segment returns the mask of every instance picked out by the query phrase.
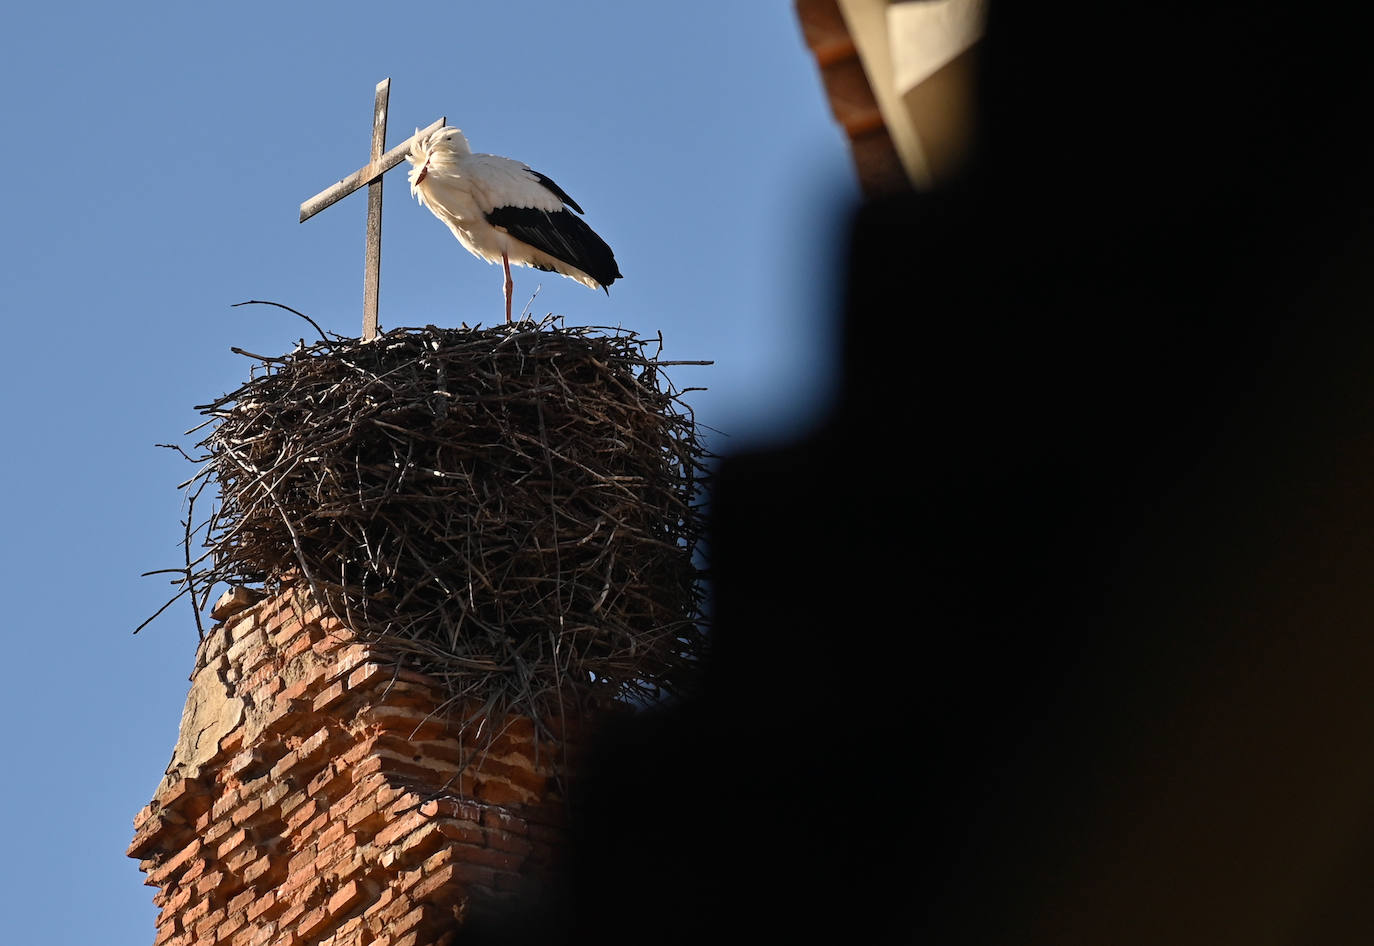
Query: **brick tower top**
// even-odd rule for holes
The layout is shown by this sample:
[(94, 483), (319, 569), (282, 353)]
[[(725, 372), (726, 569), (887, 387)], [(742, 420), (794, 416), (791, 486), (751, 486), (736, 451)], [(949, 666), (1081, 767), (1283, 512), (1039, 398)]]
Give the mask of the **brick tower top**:
[(139, 858), (160, 909), (155, 946), (226, 943), (232, 946), (427, 946), (446, 942), (468, 914), (530, 889), (553, 864), (563, 837), (565, 810), (559, 791), (560, 754), (538, 745), (529, 719), (462, 719), (445, 712), (446, 693), (438, 681), (387, 663), (299, 590), (292, 587), (231, 614), (217, 608), (225, 621), (211, 630), (200, 647), (178, 741), (166, 774), (149, 805), (138, 814), (129, 856)]

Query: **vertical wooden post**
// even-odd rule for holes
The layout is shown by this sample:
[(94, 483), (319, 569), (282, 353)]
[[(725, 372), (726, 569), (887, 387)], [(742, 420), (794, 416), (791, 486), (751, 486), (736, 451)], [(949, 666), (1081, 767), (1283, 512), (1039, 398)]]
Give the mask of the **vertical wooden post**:
[[(378, 330), (378, 308), (380, 271), (383, 177), (379, 176), (368, 185), (368, 210), (366, 238), (364, 300), (364, 314), (361, 338), (364, 342), (375, 338)], [(376, 85), (370, 159), (370, 164), (376, 164), (382, 158), (385, 146), (390, 77)]]

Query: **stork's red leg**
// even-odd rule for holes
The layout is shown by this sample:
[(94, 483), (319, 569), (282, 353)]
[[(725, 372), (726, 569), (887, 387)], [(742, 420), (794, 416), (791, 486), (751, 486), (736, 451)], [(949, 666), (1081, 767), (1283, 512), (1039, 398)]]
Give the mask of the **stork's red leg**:
[(513, 285), (507, 252), (503, 250), (502, 257), (505, 278), (504, 285), (504, 291), (506, 315), (506, 320), (508, 324), (512, 322), (511, 311), (511, 303), (512, 299)]

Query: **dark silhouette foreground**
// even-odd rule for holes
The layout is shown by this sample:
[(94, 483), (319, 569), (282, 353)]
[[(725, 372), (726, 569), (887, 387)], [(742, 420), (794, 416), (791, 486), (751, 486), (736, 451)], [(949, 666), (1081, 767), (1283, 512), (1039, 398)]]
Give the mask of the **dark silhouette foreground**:
[(1374, 99), (1360, 31), (1318, 17), (1158, 7), (1112, 14), (1076, 4), (997, 6), (984, 46), (980, 162), (938, 192), (869, 204), (857, 212), (847, 255), (845, 394), (823, 429), (789, 448), (725, 459), (711, 510), (717, 644), (705, 699), (641, 719), (609, 737), (588, 767), (574, 862), (558, 894), (468, 931), (472, 941), (611, 942), (1281, 944), (1374, 941), (1367, 881), (1374, 862), (1374, 268), (1368, 106)]

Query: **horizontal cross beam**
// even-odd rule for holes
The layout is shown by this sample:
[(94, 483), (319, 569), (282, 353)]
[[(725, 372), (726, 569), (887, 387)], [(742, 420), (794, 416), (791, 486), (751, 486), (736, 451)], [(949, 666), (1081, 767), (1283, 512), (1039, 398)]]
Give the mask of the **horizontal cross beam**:
[(371, 162), (303, 203), (300, 207), (300, 223), (357, 190), (367, 185), (403, 161), (416, 138), (425, 136), (445, 126), (446, 118), (442, 117), (388, 151), (377, 160)]

